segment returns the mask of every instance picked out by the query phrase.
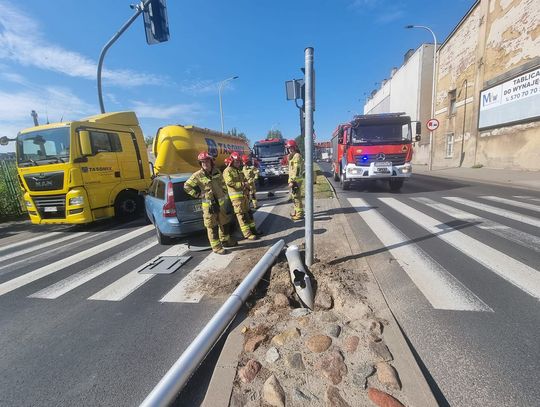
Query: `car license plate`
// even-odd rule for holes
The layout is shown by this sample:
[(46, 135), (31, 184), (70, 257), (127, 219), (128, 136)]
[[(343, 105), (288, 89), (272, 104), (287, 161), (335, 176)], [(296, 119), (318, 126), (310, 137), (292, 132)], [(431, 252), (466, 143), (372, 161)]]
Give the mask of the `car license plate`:
[(390, 169), (387, 167), (377, 167), (376, 170), (377, 173), (390, 173)]
[(58, 211), (57, 207), (45, 207), (44, 210), (44, 212), (56, 212)]
[(392, 166), (392, 162), (384, 161), (379, 161), (374, 163), (375, 167), (388, 167)]

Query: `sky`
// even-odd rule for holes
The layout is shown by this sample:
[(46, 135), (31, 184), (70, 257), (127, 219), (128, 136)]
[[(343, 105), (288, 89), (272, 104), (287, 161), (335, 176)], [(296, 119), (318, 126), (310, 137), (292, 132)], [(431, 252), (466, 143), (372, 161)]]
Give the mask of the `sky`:
[[(161, 44), (147, 45), (141, 15), (109, 50), (105, 58), (103, 78), (104, 105), (107, 112), (128, 110), (136, 112), (146, 137), (153, 137), (159, 127), (169, 124), (195, 125), (216, 130), (221, 129), (218, 89), (220, 82), (233, 76), (240, 77), (224, 85), (222, 93), (225, 131), (235, 128), (245, 133), (252, 142), (265, 137), (269, 130), (280, 130), (286, 138), (295, 138), (300, 132), (299, 113), (293, 101), (286, 101), (284, 81), (303, 78), (304, 48), (313, 46), (316, 77), (316, 107), (314, 125), (318, 141), (328, 141), (336, 126), (362, 112), (366, 96), (389, 76), (392, 68), (401, 66), (405, 52), (433, 40), (428, 30), (403, 28), (409, 24), (430, 26), (440, 43), (445, 39), (473, 4), (474, 0), (205, 0), (190, 1), (167, 0), (170, 40)], [(0, 136), (15, 137), (19, 130), (32, 126), (31, 110), (37, 110), (40, 123), (75, 120), (99, 113), (96, 76), (97, 62), (102, 48), (133, 13), (129, 0), (99, 0), (87, 1), (61, 0), (0, 0)], [(7, 147), (0, 146), (0, 152), (15, 151), (11, 142)]]

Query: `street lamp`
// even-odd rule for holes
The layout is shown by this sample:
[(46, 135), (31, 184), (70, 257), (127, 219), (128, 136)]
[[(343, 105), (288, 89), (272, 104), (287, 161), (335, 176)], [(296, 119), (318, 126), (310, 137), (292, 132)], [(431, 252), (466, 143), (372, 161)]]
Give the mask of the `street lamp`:
[[(407, 29), (415, 28), (419, 28), (424, 29), (429, 31), (433, 37), (434, 44), (433, 59), (432, 87), (432, 96), (431, 111), (431, 115), (430, 119), (434, 119), (435, 111), (435, 95), (436, 73), (436, 67), (437, 45), (437, 39), (433, 31), (429, 27), (417, 25), (408, 25), (404, 27)], [(428, 166), (430, 171), (432, 170), (433, 152), (433, 131), (430, 130), (430, 136), (429, 159)]]
[(220, 108), (221, 124), (221, 130), (223, 134), (224, 132), (224, 121), (223, 117), (222, 100), (221, 92), (224, 85), (226, 83), (235, 79), (239, 78), (239, 76), (233, 76), (235, 77), (231, 77), (224, 80), (219, 83), (219, 104)]

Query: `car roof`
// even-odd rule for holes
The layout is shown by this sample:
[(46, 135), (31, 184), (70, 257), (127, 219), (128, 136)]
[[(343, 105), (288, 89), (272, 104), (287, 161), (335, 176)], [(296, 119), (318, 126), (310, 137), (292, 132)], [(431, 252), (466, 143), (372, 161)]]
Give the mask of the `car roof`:
[(191, 173), (180, 173), (176, 174), (161, 174), (156, 177), (157, 178), (168, 181), (170, 179), (173, 183), (178, 182), (184, 182), (193, 174)]

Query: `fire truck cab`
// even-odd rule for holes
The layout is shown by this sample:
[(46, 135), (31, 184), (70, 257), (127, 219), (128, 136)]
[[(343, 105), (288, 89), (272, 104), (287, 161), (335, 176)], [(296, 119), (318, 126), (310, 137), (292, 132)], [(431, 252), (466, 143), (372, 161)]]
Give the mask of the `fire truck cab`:
[[(335, 180), (340, 182), (341, 187), (345, 190), (349, 189), (352, 183), (368, 180), (381, 180), (388, 181), (391, 191), (399, 191), (403, 185), (405, 179), (411, 177), (412, 167), (411, 163), (413, 151), (412, 146), (413, 141), (410, 117), (402, 113), (384, 113), (386, 114), (356, 115), (351, 122), (339, 125), (332, 135), (332, 145), (334, 153), (333, 162), (333, 175)], [(420, 141), (421, 124), (417, 121), (415, 141)]]

